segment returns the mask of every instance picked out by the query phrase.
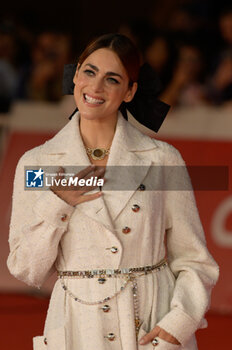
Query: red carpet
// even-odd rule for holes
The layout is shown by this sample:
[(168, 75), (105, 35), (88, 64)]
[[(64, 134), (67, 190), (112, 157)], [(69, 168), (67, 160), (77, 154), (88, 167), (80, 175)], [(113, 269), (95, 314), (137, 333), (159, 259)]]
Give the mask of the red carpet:
[[(48, 299), (23, 295), (9, 294), (1, 294), (0, 299), (0, 327), (1, 331), (0, 344), (0, 350), (32, 350), (32, 337), (38, 335), (42, 335), (42, 333), (48, 305)], [(199, 350), (216, 350), (221, 349), (226, 350), (231, 348), (231, 339), (230, 334), (232, 327), (232, 316), (221, 316), (208, 313), (207, 318), (209, 324), (208, 328), (197, 332), (197, 335)], [(76, 349), (68, 349), (71, 350), (78, 350)]]

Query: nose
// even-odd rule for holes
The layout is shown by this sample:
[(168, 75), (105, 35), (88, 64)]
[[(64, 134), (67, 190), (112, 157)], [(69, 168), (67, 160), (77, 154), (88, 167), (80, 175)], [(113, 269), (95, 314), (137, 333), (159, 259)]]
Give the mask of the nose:
[(94, 92), (102, 92), (104, 89), (104, 82), (103, 78), (99, 77), (96, 77), (92, 83), (93, 91)]

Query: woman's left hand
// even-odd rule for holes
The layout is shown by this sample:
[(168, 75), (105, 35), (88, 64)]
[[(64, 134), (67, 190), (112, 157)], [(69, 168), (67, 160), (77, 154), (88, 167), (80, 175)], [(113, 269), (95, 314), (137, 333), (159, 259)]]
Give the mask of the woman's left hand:
[[(173, 344), (180, 345), (180, 342), (174, 337), (163, 329), (158, 326), (155, 326), (150, 332), (145, 335), (139, 340), (139, 344), (141, 345), (145, 345), (150, 342), (157, 336), (158, 336), (162, 339)], [(142, 342), (141, 344), (141, 340), (144, 340), (143, 344)]]

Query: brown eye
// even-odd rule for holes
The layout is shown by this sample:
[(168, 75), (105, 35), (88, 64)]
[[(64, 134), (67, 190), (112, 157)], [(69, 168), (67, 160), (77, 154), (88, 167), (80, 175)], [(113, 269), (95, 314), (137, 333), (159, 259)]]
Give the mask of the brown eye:
[(93, 76), (95, 74), (92, 70), (88, 70), (88, 69), (84, 71), (84, 73), (90, 76)]
[(109, 81), (114, 84), (119, 84), (119, 83), (116, 79), (112, 78), (108, 78), (108, 82)]

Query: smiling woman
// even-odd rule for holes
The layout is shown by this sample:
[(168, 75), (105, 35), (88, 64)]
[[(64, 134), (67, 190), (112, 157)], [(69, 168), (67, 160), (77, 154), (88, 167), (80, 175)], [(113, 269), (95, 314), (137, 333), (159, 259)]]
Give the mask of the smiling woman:
[[(64, 128), (44, 144), (26, 152), (19, 161), (15, 172), (12, 212), (10, 226), (10, 252), (7, 263), (10, 271), (15, 277), (30, 285), (40, 287), (51, 273), (57, 270), (58, 278), (52, 293), (43, 334), (33, 338), (34, 350), (84, 350), (88, 349), (107, 350), (151, 350), (154, 346), (159, 350), (197, 350), (195, 331), (207, 325), (204, 315), (209, 306), (211, 291), (218, 278), (218, 266), (208, 251), (191, 184), (184, 162), (178, 150), (168, 143), (148, 137), (129, 123), (121, 107), (134, 101), (135, 116), (144, 116), (144, 125), (156, 119), (154, 130), (158, 130), (168, 110), (166, 105), (156, 101), (151, 90), (157, 90), (149, 70), (143, 86), (140, 79), (142, 70), (137, 49), (127, 37), (117, 33), (105, 35), (93, 41), (84, 51), (71, 78), (71, 86), (74, 82), (74, 98), (78, 109)], [(24, 168), (29, 165), (39, 169), (45, 164), (59, 167), (59, 175), (54, 184), (46, 191), (24, 190)], [(61, 185), (65, 167), (71, 165), (79, 166), (83, 169), (74, 176), (82, 181), (94, 178), (97, 183), (77, 189), (72, 183), (63, 189)], [(184, 169), (178, 183), (188, 187), (189, 191), (173, 190), (176, 180), (166, 169), (165, 165), (171, 166), (178, 165)], [(124, 185), (125, 190), (111, 190), (117, 182)], [(105, 180), (100, 192), (97, 179)], [(154, 176), (153, 166), (160, 166)], [(149, 108), (149, 116), (141, 113)], [(123, 177), (118, 170), (123, 166)], [(97, 169), (96, 165), (101, 165), (101, 170)]]
[[(76, 73), (73, 80), (75, 85), (74, 92), (74, 97), (78, 108), (82, 117), (93, 120), (94, 119), (100, 121), (105, 118), (116, 121), (117, 116), (117, 112), (122, 102), (128, 102), (132, 100), (137, 88), (137, 83), (129, 78), (127, 71), (117, 53), (115, 53), (111, 48), (101, 48), (94, 51), (82, 62), (83, 57), (79, 60)], [(138, 72), (139, 65), (138, 64), (137, 70)]]

